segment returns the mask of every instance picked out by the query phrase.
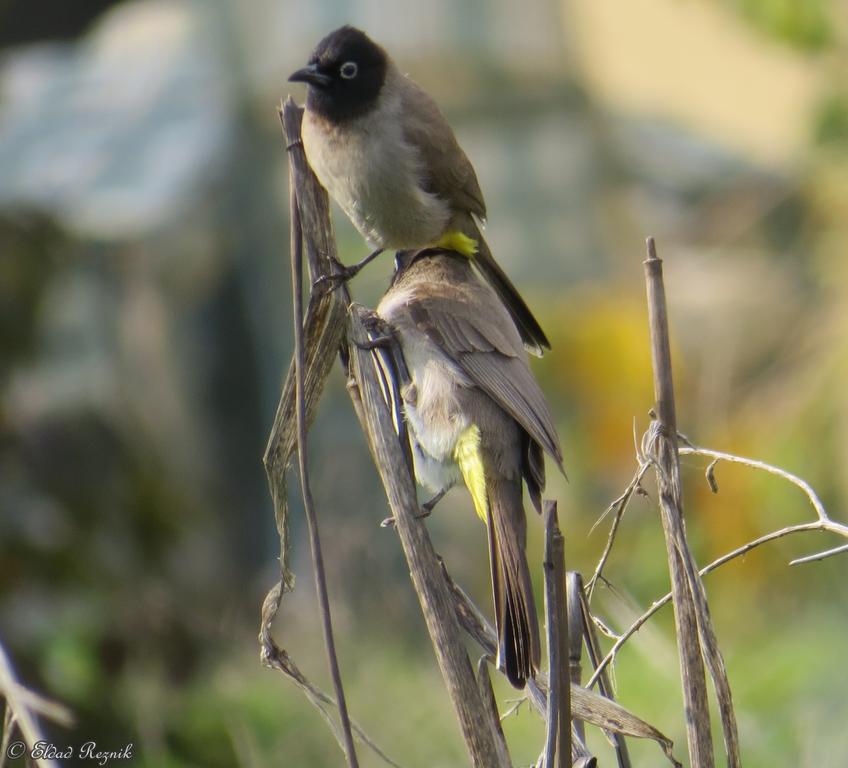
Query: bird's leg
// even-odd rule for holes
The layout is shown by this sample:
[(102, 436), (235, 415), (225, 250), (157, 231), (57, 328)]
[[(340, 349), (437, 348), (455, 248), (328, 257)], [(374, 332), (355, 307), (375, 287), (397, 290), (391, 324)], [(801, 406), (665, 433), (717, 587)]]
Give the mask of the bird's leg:
[[(449, 488), (445, 488), (439, 492), (429, 500), (420, 505), (420, 511), (415, 515), (415, 519), (424, 519), (428, 517), (432, 514), (433, 509), (436, 505), (448, 492)], [(390, 517), (385, 519), (381, 523), (381, 527), (387, 528), (391, 528), (395, 527), (395, 517)]]
[(350, 266), (345, 266), (336, 260), (337, 272), (321, 276), (313, 284), (313, 288), (320, 288), (326, 286), (328, 290), (333, 290), (343, 283), (351, 279), (359, 273), (359, 271), (381, 254), (385, 250), (381, 248), (374, 251), (357, 263)]
[(429, 500), (420, 505), (423, 513), (422, 517), (430, 516), (434, 508), (438, 503), (446, 494), (450, 488), (445, 488), (439, 492)]

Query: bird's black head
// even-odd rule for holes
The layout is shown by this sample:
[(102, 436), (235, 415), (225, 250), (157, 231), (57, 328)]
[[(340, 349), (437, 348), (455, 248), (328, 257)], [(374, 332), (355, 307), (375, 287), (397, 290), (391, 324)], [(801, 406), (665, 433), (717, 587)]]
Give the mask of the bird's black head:
[(361, 31), (350, 26), (343, 26), (326, 36), (316, 47), (307, 66), (292, 74), (288, 80), (307, 83), (307, 108), (333, 122), (341, 122), (365, 114), (375, 103), (385, 80), (388, 64), (388, 57), (384, 50)]

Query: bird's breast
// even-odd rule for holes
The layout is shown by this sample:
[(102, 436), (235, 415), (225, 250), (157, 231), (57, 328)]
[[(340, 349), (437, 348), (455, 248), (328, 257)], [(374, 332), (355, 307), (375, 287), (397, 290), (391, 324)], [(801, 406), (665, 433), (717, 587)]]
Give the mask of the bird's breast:
[(415, 387), (415, 400), (404, 404), (407, 421), (415, 439), (426, 454), (439, 461), (453, 463), (453, 453), (459, 439), (470, 423), (467, 415), (462, 407), (462, 391), (470, 385), (470, 381), (452, 362), (434, 348), (428, 348), (429, 341), (410, 344), (402, 344), (406, 363)]
[(451, 212), (446, 202), (422, 188), (422, 169), (417, 151), (404, 139), (400, 111), (384, 106), (365, 116), (339, 124), (333, 124), (307, 110), (304, 115), (302, 137), (307, 159), (321, 182), (372, 247), (399, 250), (426, 246), (436, 242), (448, 226)]

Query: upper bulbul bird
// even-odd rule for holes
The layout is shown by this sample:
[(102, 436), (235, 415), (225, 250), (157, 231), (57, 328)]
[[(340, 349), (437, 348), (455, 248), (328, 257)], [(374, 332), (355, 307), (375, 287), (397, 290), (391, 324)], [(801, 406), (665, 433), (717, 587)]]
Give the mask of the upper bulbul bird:
[(438, 106), (415, 82), (401, 73), (386, 51), (358, 29), (345, 25), (326, 36), (316, 47), (307, 66), (293, 73), (288, 80), (307, 83), (306, 107), (302, 127), (302, 140), (307, 158), (316, 175), (372, 247), (378, 249), (360, 264), (348, 270), (349, 275), (384, 249), (405, 250), (441, 244), (472, 258), (510, 313), (527, 348), (539, 356), (550, 345), (542, 329), (504, 271), (498, 266), (480, 233), (477, 221), (485, 218), (486, 208), (475, 172)]
[(377, 313), (390, 327), (401, 348), (409, 379), (399, 388), (412, 445), (416, 478), (437, 493), (437, 500), (448, 489), (462, 480), (470, 492), (477, 513), (487, 526), (498, 643), (498, 666), (518, 689), (539, 667), (540, 651), (538, 622), (526, 554), (526, 520), (522, 497), (522, 478), (538, 511), (545, 480), (543, 449), (563, 468), (558, 437), (543, 394), (530, 369), (522, 341), (514, 322), (489, 285), (478, 279), (465, 255), (439, 248), (399, 253), (394, 281), (377, 307)]

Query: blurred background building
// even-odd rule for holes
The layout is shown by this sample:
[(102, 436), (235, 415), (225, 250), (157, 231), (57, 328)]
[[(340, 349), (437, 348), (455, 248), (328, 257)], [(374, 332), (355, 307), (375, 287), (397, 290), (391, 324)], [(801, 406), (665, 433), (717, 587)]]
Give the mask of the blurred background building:
[[(367, 30), (442, 105), (478, 172), (489, 208), (487, 239), (542, 321), (555, 350), (534, 366), (558, 418), (570, 481), (549, 478), (567, 521), (568, 567), (590, 572), (606, 536), (589, 528), (634, 472), (633, 432), (644, 429), (652, 397), (641, 267), (644, 236), (654, 234), (667, 267), (681, 427), (695, 442), (779, 464), (809, 479), (837, 518), (848, 515), (848, 88), (848, 16), (838, 0), (578, 0), (383, 2), (376, 0), (150, 0), (29, 3), (7, 0), (0, 8), (0, 635), (25, 683), (68, 704), (78, 719), (74, 731), (51, 730), (57, 744), (95, 739), (107, 749), (132, 741), (139, 766), (338, 766), (341, 756), (320, 717), (292, 686), (259, 666), (255, 637), (261, 599), (275, 579), (278, 543), (260, 459), (291, 349), (286, 160), (275, 108), (292, 89), (285, 80), (326, 32), (347, 21)], [(342, 660), (353, 715), (404, 766), (456, 766), (464, 756), (394, 535), (377, 527), (387, 509), (337, 371), (316, 422), (311, 456)], [(747, 765), (838, 766), (847, 749), (844, 663), (848, 600), (844, 559), (789, 571), (786, 560), (826, 541), (782, 540), (710, 577), (708, 585), (734, 688)], [(720, 467), (715, 498), (694, 462), (686, 467), (689, 526), (702, 563), (763, 532), (809, 516), (800, 493), (745, 470)], [(616, 588), (601, 595), (608, 622), (618, 629), (666, 589), (658, 519), (649, 499), (630, 508), (608, 574)], [(616, 668), (622, 702), (683, 743), (669, 615), (636, 637)], [(428, 523), (442, 555), (485, 608), (489, 603), (485, 540), (463, 491), (453, 491)], [(293, 498), (293, 561), (300, 579), (277, 624), (280, 641), (316, 681), (327, 684), (298, 499)], [(533, 716), (521, 711), (505, 723), (517, 765), (534, 761), (541, 734)], [(374, 303), (389, 280), (390, 258), (364, 271), (351, 288), (358, 300)], [(348, 263), (364, 256), (365, 245), (342, 216), (336, 216), (341, 255)], [(657, 764), (656, 747), (636, 745), (637, 764)], [(540, 556), (539, 525), (531, 520), (532, 550)]]

